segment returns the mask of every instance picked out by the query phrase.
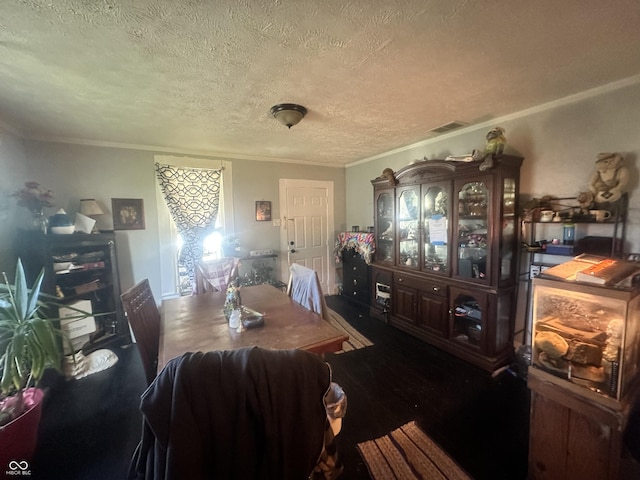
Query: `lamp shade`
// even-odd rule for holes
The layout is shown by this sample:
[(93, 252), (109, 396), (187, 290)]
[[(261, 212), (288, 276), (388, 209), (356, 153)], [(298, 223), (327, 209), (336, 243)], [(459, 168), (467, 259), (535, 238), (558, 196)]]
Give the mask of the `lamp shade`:
[(87, 216), (102, 215), (104, 213), (98, 204), (95, 199), (80, 199), (80, 213)]
[(306, 114), (308, 110), (304, 107), (299, 105), (286, 103), (287, 104), (279, 104), (272, 107), (270, 111), (273, 116), (281, 123), (289, 128), (299, 123)]

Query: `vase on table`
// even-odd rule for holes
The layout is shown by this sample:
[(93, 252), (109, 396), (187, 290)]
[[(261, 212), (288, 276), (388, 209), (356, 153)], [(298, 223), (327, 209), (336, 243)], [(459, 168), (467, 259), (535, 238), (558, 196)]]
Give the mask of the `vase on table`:
[(43, 209), (39, 209), (41, 210), (36, 210), (32, 211), (33, 217), (33, 226), (36, 231), (46, 234), (48, 225), (48, 220), (46, 217)]

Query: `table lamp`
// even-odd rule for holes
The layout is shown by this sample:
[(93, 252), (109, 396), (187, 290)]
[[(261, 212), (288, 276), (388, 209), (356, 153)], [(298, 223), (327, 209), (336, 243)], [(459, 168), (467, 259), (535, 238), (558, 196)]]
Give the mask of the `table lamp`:
[[(80, 213), (95, 220), (96, 216), (105, 214), (100, 207), (95, 199), (80, 199)], [(91, 233), (99, 233), (99, 230), (97, 228), (97, 224), (94, 224), (93, 228)]]

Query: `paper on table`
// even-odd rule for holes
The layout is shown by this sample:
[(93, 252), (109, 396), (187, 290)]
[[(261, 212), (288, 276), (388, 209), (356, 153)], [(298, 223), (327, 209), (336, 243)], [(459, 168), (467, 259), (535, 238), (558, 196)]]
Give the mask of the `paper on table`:
[(75, 231), (85, 233), (91, 233), (96, 222), (97, 221), (93, 219), (80, 213), (76, 213), (75, 222)]

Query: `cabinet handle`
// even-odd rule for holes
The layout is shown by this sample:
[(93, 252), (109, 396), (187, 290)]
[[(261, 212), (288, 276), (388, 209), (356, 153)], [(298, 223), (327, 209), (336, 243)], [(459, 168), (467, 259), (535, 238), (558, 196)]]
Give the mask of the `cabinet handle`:
[(399, 282), (403, 282), (405, 280), (401, 277), (399, 277), (397, 281)]
[(357, 279), (353, 279), (353, 284), (356, 285), (357, 285), (358, 282)]
[(357, 269), (356, 265), (355, 267), (354, 265), (352, 268), (353, 271), (356, 271)]
[(433, 291), (435, 292), (439, 292), (441, 289), (442, 288), (435, 286), (437, 287), (433, 287)]

